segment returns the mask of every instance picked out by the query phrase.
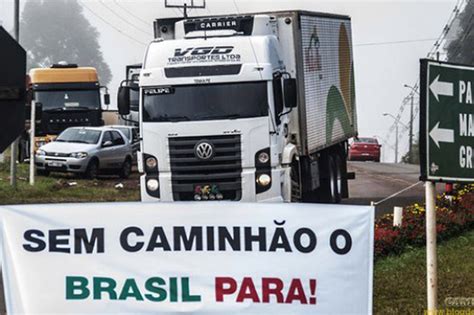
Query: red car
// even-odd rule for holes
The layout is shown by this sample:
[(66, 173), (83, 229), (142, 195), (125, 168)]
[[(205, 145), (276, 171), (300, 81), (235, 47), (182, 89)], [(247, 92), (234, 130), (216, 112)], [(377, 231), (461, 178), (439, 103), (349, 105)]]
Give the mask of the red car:
[(376, 138), (354, 138), (352, 143), (350, 144), (349, 151), (348, 160), (352, 161), (356, 160), (363, 161), (371, 161), (380, 162), (380, 150), (381, 146), (378, 142)]

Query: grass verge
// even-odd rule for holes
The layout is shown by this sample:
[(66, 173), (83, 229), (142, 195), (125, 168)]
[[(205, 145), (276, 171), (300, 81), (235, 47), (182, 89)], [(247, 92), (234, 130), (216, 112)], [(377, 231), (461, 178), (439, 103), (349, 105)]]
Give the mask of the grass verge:
[[(36, 176), (35, 186), (30, 186), (28, 180), (28, 165), (24, 164), (18, 164), (17, 188), (13, 189), (10, 185), (8, 163), (0, 164), (0, 204), (6, 205), (11, 204), (50, 203), (83, 202), (101, 202), (124, 201), (136, 201), (140, 200), (140, 195), (137, 177), (126, 180), (122, 180), (117, 177), (106, 177), (95, 180), (85, 180), (78, 177), (64, 174), (54, 174), (54, 176), (46, 177)], [(116, 188), (115, 184), (123, 183), (123, 188)]]
[[(387, 257), (377, 261), (374, 271), (374, 314), (422, 314), (426, 308), (426, 248), (417, 248), (408, 250), (399, 256)], [(463, 297), (470, 298), (474, 297), (474, 230), (460, 236), (438, 244), (438, 306), (440, 310), (445, 310), (445, 315), (447, 309), (461, 311), (464, 309), (453, 307), (448, 298)], [(471, 305), (472, 310), (474, 314), (474, 307)]]

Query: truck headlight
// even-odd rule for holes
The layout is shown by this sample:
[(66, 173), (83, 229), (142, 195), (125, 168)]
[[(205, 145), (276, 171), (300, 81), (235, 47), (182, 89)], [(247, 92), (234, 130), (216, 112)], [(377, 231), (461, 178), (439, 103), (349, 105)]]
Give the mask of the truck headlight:
[(148, 157), (145, 161), (145, 162), (147, 169), (151, 170), (155, 170), (157, 166), (157, 162), (156, 158), (152, 157)]
[(258, 156), (258, 161), (263, 164), (265, 164), (269, 162), (270, 157), (268, 153), (266, 152), (261, 152)]
[(85, 152), (78, 152), (76, 153), (71, 153), (70, 156), (71, 157), (78, 159), (82, 159), (87, 157), (89, 155)]
[(159, 186), (159, 181), (156, 179), (148, 179), (146, 183), (148, 190), (153, 191), (153, 192), (158, 190)]
[(45, 154), (47, 153), (43, 150), (37, 150), (36, 153), (36, 155), (41, 156), (47, 155)]
[(271, 183), (271, 179), (270, 175), (266, 174), (260, 174), (257, 179), (257, 184), (258, 184), (263, 187), (269, 186), (268, 185)]

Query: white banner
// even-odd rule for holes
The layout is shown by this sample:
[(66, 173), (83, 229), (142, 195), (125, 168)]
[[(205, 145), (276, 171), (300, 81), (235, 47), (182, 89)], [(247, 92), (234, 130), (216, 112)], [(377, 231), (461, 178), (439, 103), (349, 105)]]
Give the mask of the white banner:
[(219, 202), (195, 203), (130, 203), (0, 206), (2, 233), (2, 260), (7, 309), (8, 314), (63, 313), (101, 314), (108, 313), (143, 313), (166, 314), (185, 313), (204, 314), (368, 314), (372, 312), (373, 232), (373, 208), (357, 206), (304, 204), (254, 204)]

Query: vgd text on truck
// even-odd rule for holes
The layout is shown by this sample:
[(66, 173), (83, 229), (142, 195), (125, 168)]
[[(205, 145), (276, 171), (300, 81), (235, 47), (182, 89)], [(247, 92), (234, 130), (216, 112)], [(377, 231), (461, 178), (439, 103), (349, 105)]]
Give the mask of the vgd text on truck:
[[(353, 61), (350, 17), (344, 16), (298, 11), (255, 14), (244, 16), (223, 16), (175, 21), (164, 19), (155, 21), (155, 40), (148, 46), (139, 80), (140, 97), (141, 161), (142, 200), (181, 201), (191, 200), (278, 201), (308, 201), (339, 202), (342, 197), (348, 197), (346, 156), (348, 139), (357, 135)], [(119, 90), (119, 112), (124, 115), (129, 114), (129, 95), (131, 87), (126, 84)]]

